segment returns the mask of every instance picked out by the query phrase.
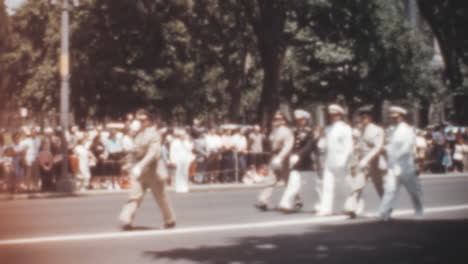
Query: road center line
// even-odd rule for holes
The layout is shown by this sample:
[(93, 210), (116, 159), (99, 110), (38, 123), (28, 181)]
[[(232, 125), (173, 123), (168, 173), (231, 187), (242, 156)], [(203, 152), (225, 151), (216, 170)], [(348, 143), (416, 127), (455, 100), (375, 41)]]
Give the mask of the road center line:
[[(305, 219), (297, 219), (250, 223), (240, 224), (232, 224), (212, 226), (207, 226), (180, 228), (165, 230), (152, 230), (125, 232), (112, 232), (93, 234), (68, 235), (30, 238), (4, 240), (0, 240), (0, 245), (10, 245), (27, 244), (53, 242), (107, 239), (113, 238), (136, 237), (153, 236), (162, 235), (181, 234), (196, 233), (218, 231), (224, 231), (246, 229), (253, 229), (277, 227), (314, 224), (326, 223), (342, 221), (348, 219), (348, 217), (344, 215), (335, 215), (337, 216), (316, 217)], [(425, 213), (436, 213), (463, 210), (468, 210), (468, 204), (451, 206), (427, 208), (425, 209)], [(413, 209), (407, 209), (405, 210), (397, 210), (391, 215), (396, 216), (400, 216), (413, 214)], [(366, 216), (375, 217), (375, 214), (366, 215)]]

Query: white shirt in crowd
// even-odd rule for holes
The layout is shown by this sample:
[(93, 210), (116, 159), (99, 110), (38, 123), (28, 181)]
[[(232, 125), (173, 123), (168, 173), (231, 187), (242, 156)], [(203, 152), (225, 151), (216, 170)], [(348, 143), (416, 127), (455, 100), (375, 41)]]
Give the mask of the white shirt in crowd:
[(171, 163), (177, 164), (182, 161), (191, 160), (193, 160), (194, 156), (193, 151), (192, 153), (193, 148), (193, 144), (190, 140), (186, 139), (182, 139), (177, 137), (173, 137), (170, 143), (169, 155), (169, 159)]
[(210, 133), (205, 135), (206, 149), (208, 153), (215, 153), (219, 151), (222, 145), (222, 143), (221, 139), (219, 135), (212, 133)]
[(40, 139), (36, 137), (35, 138), (31, 137), (28, 137), (24, 139), (19, 143), (21, 151), (25, 151), (25, 161), (28, 166), (32, 165), (36, 159), (39, 151), (40, 143)]
[(247, 152), (247, 140), (245, 136), (241, 134), (236, 134), (232, 136), (232, 141), (234, 144), (234, 149), (239, 152)]

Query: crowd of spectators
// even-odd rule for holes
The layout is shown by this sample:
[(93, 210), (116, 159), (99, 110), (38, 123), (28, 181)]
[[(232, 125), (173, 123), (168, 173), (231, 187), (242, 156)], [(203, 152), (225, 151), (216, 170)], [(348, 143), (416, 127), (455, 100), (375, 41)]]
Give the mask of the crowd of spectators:
[[(264, 150), (265, 137), (259, 126), (223, 125), (207, 129), (195, 121), (192, 127), (160, 128), (163, 135), (162, 157), (167, 160), (168, 167), (173, 171), (172, 184), (175, 185), (175, 175), (182, 174), (181, 170), (185, 170), (189, 181), (195, 184), (240, 182), (251, 183), (261, 181), (266, 172), (265, 165), (268, 158)], [(125, 171), (126, 154), (132, 151), (135, 121), (130, 117), (124, 122), (115, 122), (82, 129), (73, 125), (66, 134), (66, 142), (68, 169), (77, 190), (128, 188), (128, 181)], [(55, 191), (62, 172), (63, 151), (60, 128), (46, 127), (25, 127), (13, 131), (3, 130), (0, 136), (0, 182), (2, 191), (19, 192)]]
[(419, 161), (421, 171), (425, 173), (468, 172), (468, 128), (460, 127), (439, 125), (434, 127), (428, 128), (424, 130), (419, 130), (417, 134), (417, 157)]
[[(192, 127), (161, 128), (163, 139), (162, 157), (167, 161), (168, 168), (172, 171), (171, 183), (177, 190), (184, 192), (188, 190), (188, 183), (197, 184), (242, 182), (246, 184), (251, 184), (263, 181), (267, 172), (266, 165), (269, 159), (266, 136), (260, 127), (230, 124), (207, 128), (196, 119)], [(129, 187), (125, 171), (125, 158), (127, 153), (132, 150), (136, 124), (130, 115), (125, 122), (103, 124), (83, 130), (74, 125), (66, 134), (66, 144), (68, 166), (77, 190), (100, 189), (117, 189)], [(2, 191), (21, 192), (43, 191), (48, 192), (56, 190), (57, 183), (62, 175), (61, 166), (64, 157), (60, 137), (61, 133), (59, 129), (47, 127), (23, 127), (15, 131), (3, 130), (0, 136), (0, 186)], [(422, 173), (468, 172), (468, 128), (441, 125), (418, 131), (416, 156)], [(181, 178), (176, 175), (188, 175)]]

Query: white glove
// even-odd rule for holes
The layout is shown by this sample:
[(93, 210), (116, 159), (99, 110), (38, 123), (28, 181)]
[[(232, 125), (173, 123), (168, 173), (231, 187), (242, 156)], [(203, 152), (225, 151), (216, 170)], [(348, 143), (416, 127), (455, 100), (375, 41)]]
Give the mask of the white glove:
[(295, 154), (293, 155), (291, 155), (289, 159), (289, 167), (291, 168), (295, 166), (298, 162), (299, 160), (299, 156)]
[(360, 169), (363, 169), (367, 167), (367, 165), (368, 165), (366, 160), (361, 160), (358, 165), (359, 170)]
[(279, 157), (275, 157), (271, 162), (273, 168), (277, 169), (281, 168), (282, 163), (282, 159)]
[(135, 166), (131, 169), (130, 174), (133, 177), (138, 177), (136, 178), (140, 177), (140, 176), (142, 172), (142, 168), (139, 166), (137, 165)]
[(393, 166), (392, 170), (395, 176), (396, 175), (398, 177), (401, 175), (402, 171), (401, 167), (399, 166), (401, 165), (396, 165), (394, 166)]

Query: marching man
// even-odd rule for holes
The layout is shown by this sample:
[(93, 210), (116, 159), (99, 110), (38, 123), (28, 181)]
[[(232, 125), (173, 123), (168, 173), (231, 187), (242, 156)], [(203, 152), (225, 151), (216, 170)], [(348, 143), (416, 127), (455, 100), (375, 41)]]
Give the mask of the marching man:
[(295, 140), (293, 149), (289, 159), (289, 164), (290, 171), (286, 189), (284, 194), (280, 202), (279, 209), (282, 211), (287, 212), (294, 209), (298, 209), (302, 207), (302, 202), (299, 195), (301, 186), (301, 171), (311, 170), (311, 152), (316, 145), (316, 141), (314, 138), (312, 129), (307, 125), (310, 118), (310, 114), (302, 109), (294, 110), (294, 117), (296, 122), (296, 126), (294, 129), (294, 136)]
[(273, 130), (270, 135), (270, 139), (272, 155), (269, 166), (269, 175), (273, 174), (275, 179), (273, 184), (265, 189), (260, 193), (256, 207), (261, 210), (267, 210), (269, 202), (273, 193), (275, 187), (277, 187), (279, 182), (283, 180), (287, 181), (289, 170), (289, 156), (294, 146), (294, 135), (292, 130), (287, 126), (286, 119), (283, 113), (277, 111), (274, 116), (273, 125)]
[(349, 165), (351, 156), (353, 151), (353, 137), (351, 127), (342, 120), (345, 113), (344, 109), (340, 106), (336, 104), (331, 104), (328, 108), (328, 112), (331, 124), (326, 130), (325, 135), (325, 158), (323, 172), (321, 199), (317, 207), (317, 215), (321, 216), (330, 215), (336, 213), (335, 208), (335, 194), (337, 191), (342, 192), (345, 190), (345, 180), (349, 177), (350, 171)]
[(415, 162), (415, 146), (416, 138), (415, 129), (405, 122), (404, 117), (407, 113), (406, 109), (398, 106), (392, 106), (389, 110), (393, 125), (389, 130), (391, 131), (388, 138), (388, 142), (385, 147), (385, 151), (388, 159), (388, 171), (384, 178), (384, 195), (379, 210), (380, 218), (385, 221), (389, 220), (397, 198), (401, 185), (404, 185), (411, 198), (417, 219), (423, 217), (422, 192), (420, 182), (417, 173), (417, 168)]
[(371, 112), (371, 108), (364, 108), (359, 111), (359, 121), (361, 129), (361, 135), (357, 143), (357, 163), (355, 168), (353, 168), (353, 174), (351, 179), (350, 177), (352, 191), (345, 203), (345, 211), (353, 217), (363, 212), (364, 208), (364, 201), (362, 195), (368, 179), (372, 181), (378, 195), (382, 198), (383, 194), (383, 177), (386, 171), (384, 157), (381, 155), (383, 150), (384, 142), (384, 129), (374, 123)]
[(134, 150), (130, 152), (129, 163), (127, 167), (131, 184), (131, 188), (129, 191), (129, 199), (123, 207), (119, 217), (122, 230), (131, 230), (136, 211), (142, 201), (147, 188), (150, 188), (157, 203), (162, 213), (165, 224), (164, 225), (165, 228), (173, 228), (176, 224), (173, 210), (166, 193), (166, 180), (167, 175), (163, 175), (158, 171), (162, 171), (159, 167), (162, 163), (158, 161), (161, 159), (161, 136), (156, 126), (152, 124), (149, 113), (144, 110), (139, 110), (136, 114), (136, 118), (141, 124), (134, 140)]

